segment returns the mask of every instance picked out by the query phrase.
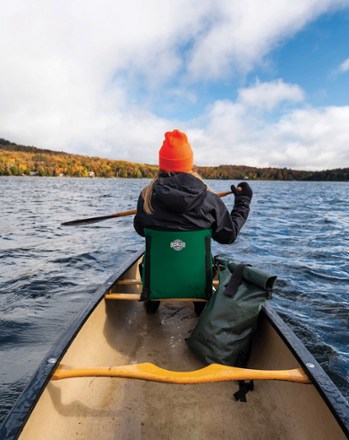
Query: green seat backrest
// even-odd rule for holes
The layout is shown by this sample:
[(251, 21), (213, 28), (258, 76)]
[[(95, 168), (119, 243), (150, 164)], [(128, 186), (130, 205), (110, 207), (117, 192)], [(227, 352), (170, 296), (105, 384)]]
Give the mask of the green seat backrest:
[(145, 228), (146, 246), (146, 252), (142, 271), (143, 273), (143, 291), (142, 298), (152, 300), (156, 299), (175, 298), (193, 298), (208, 299), (212, 291), (212, 269), (211, 244), (211, 229), (191, 231), (162, 231)]

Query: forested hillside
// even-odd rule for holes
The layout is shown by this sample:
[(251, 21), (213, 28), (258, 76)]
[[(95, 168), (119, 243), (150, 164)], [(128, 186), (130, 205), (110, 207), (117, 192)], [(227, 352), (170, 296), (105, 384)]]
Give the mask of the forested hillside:
[[(144, 164), (71, 154), (15, 144), (0, 138), (0, 175), (6, 175), (23, 176), (27, 175), (50, 176), (95, 177), (152, 178), (158, 169), (155, 165)], [(284, 168), (259, 168), (240, 165), (221, 165), (213, 167), (198, 167), (198, 172), (206, 179), (255, 180), (303, 180), (326, 181), (349, 181), (349, 168), (313, 172), (309, 171), (301, 171)]]
[(157, 166), (133, 163), (124, 161), (110, 160), (97, 157), (92, 157), (65, 153), (14, 144), (0, 138), (0, 175), (29, 175), (48, 176), (97, 177), (129, 177), (140, 178), (144, 177), (148, 178), (153, 176), (156, 172)]

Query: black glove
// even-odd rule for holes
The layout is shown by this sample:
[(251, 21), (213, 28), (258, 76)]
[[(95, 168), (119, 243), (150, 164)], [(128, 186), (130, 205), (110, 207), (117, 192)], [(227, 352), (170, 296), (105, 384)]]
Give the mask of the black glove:
[(240, 182), (236, 188), (234, 185), (231, 185), (231, 190), (232, 192), (236, 197), (243, 196), (247, 197), (250, 201), (252, 198), (253, 192), (250, 186), (247, 182)]

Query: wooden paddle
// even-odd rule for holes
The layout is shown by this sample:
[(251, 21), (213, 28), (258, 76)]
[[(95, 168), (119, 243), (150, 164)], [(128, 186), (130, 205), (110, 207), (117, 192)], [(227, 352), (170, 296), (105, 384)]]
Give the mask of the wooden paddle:
[(82, 368), (73, 368), (62, 365), (60, 365), (54, 373), (51, 379), (58, 380), (70, 378), (93, 377), (116, 377), (177, 384), (192, 384), (227, 381), (252, 380), (276, 380), (303, 383), (312, 383), (302, 368), (287, 370), (260, 370), (248, 369), (226, 366), (218, 364), (213, 364), (198, 370), (182, 372), (166, 370), (151, 363), (141, 363), (137, 364), (110, 367)]
[[(122, 217), (136, 214), (136, 210), (134, 209), (135, 210), (131, 210), (114, 214), (96, 217), (75, 220), (61, 223), (62, 226), (75, 226), (85, 224), (91, 224), (106, 220), (108, 219)], [(228, 195), (232, 193), (231, 191), (226, 191), (228, 192), (221, 192), (217, 193), (218, 197), (223, 197)], [(241, 187), (237, 187), (238, 190), (241, 190)]]

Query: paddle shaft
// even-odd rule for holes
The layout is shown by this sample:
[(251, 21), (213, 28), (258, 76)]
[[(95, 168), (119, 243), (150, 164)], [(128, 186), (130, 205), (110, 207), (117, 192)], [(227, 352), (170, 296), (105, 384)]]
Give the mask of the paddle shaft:
[[(122, 217), (136, 214), (136, 209), (126, 211), (113, 214), (109, 215), (102, 216), (75, 220), (62, 223), (60, 224), (63, 226), (75, 226), (85, 224), (91, 224), (106, 220), (108, 219)], [(232, 193), (232, 191), (227, 191), (225, 192), (221, 192), (215, 193), (220, 197), (224, 197)], [(237, 187), (238, 190), (241, 191), (241, 187)]]

